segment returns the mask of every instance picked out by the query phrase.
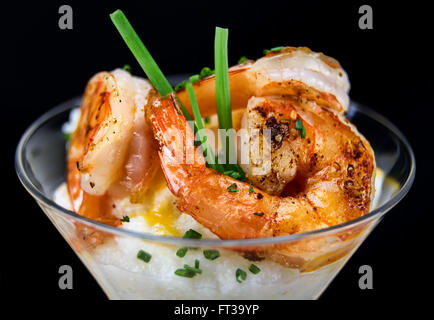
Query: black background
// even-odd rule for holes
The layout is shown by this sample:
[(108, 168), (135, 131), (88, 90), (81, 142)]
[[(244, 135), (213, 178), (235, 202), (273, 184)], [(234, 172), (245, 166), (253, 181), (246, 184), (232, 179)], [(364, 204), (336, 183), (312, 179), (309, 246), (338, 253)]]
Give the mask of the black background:
[[(433, 68), (434, 54), (429, 46), (433, 41), (432, 16), (427, 8), (413, 1), (405, 4), (367, 1), (344, 2), (285, 1), (241, 2), (204, 1), (197, 3), (190, 2), (144, 1), (124, 1), (64, 2), (18, 3), (2, 12), (4, 26), (2, 50), (10, 54), (4, 66), (13, 77), (7, 77), (3, 92), (7, 96), (3, 108), (3, 137), (7, 148), (3, 156), (7, 187), (3, 216), (0, 288), (10, 297), (38, 300), (66, 299), (105, 300), (105, 296), (83, 265), (18, 181), (13, 168), (13, 155), (20, 136), (37, 117), (57, 104), (82, 93), (87, 81), (94, 73), (130, 64), (135, 74), (144, 75), (111, 23), (108, 14), (118, 8), (122, 9), (155, 58), (165, 74), (196, 73), (204, 66), (213, 67), (214, 26), (229, 27), (229, 63), (234, 64), (242, 54), (252, 58), (260, 57), (263, 49), (281, 45), (306, 46), (337, 58), (349, 75), (352, 86), (351, 98), (372, 107), (390, 119), (406, 135), (415, 151), (417, 162), (417, 177), (412, 189), (405, 199), (390, 212), (359, 249), (321, 297), (322, 301), (353, 301), (422, 298), (427, 296), (420, 290), (428, 289), (432, 280), (432, 264), (426, 260), (432, 257), (432, 189), (432, 148)], [(58, 287), (58, 267), (64, 264), (72, 265), (74, 272), (74, 289), (62, 291)], [(358, 26), (358, 8), (363, 4), (371, 4), (374, 14), (374, 30), (360, 30)], [(372, 265), (374, 272), (374, 290), (358, 289), (358, 267), (364, 264)], [(68, 3), (74, 10), (73, 30), (59, 30), (58, 25), (58, 7)]]

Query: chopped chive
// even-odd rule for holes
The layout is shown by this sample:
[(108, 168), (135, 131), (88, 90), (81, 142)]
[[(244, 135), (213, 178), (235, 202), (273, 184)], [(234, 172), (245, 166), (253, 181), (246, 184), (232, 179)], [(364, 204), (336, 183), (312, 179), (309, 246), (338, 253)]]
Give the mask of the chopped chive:
[(240, 59), (238, 60), (238, 64), (241, 64), (248, 60), (249, 59), (245, 56), (244, 56), (240, 57)]
[(231, 184), (228, 188), (227, 186), (227, 191), (230, 192), (238, 192), (239, 190), (237, 189), (237, 185), (238, 184), (235, 183)]
[(65, 133), (64, 135), (64, 139), (66, 142), (70, 140), (72, 134), (70, 133)]
[(184, 268), (185, 270), (189, 270), (196, 273), (201, 274), (202, 272), (202, 270), (198, 268), (189, 266), (190, 265), (184, 264)]
[(122, 69), (130, 73), (131, 73), (132, 69), (130, 65), (129, 64), (125, 64)]
[(224, 174), (229, 176), (240, 181), (244, 181), (245, 180), (245, 176), (244, 172), (241, 172), (233, 170), (223, 171)]
[(203, 253), (205, 258), (209, 260), (214, 260), (221, 256), (220, 255), (219, 251), (215, 250), (211, 250), (213, 249), (209, 250), (204, 250)]
[[(128, 47), (135, 57), (147, 76), (149, 80), (163, 98), (174, 91), (173, 90), (170, 84), (153, 58), (139, 37), (122, 11), (118, 9), (114, 12), (110, 14), (110, 18)], [(183, 113), (187, 120), (192, 121), (192, 118), (183, 104), (182, 104), (178, 98)]]
[(263, 50), (263, 53), (266, 54), (270, 52), (279, 52), (285, 47), (281, 46), (277, 46), (279, 47), (270, 48), (272, 49), (267, 49)]
[[(247, 277), (247, 273), (241, 269), (239, 267), (236, 271), (235, 276), (236, 274), (236, 281), (240, 283), (242, 283), (242, 281), (245, 281)], [(240, 279), (241, 277), (241, 281)]]
[(254, 212), (254, 215), (258, 216), (262, 216), (265, 214), (262, 212)]
[(195, 259), (195, 268), (199, 268), (199, 265), (200, 263), (198, 259)]
[(214, 71), (207, 67), (204, 67), (201, 71), (199, 75), (201, 79), (205, 78), (214, 74)]
[(189, 81), (185, 80), (175, 86), (175, 91), (179, 91), (185, 88), (185, 87), (188, 82)]
[(253, 186), (250, 186), (249, 189), (249, 194), (254, 192), (254, 190)]
[(298, 119), (296, 120), (295, 121), (295, 127), (297, 130), (301, 130), (302, 126), (303, 128), (302, 120)]
[(190, 76), (189, 81), (192, 83), (198, 82), (200, 80), (200, 76), (197, 74), (195, 75)]
[(139, 250), (139, 252), (137, 254), (137, 258), (147, 263), (151, 260), (152, 256), (152, 255), (148, 253), (143, 250)]
[(183, 248), (178, 249), (176, 253), (177, 256), (182, 258), (183, 257), (185, 256), (188, 250), (188, 248), (187, 247), (183, 247)]
[(301, 138), (305, 138), (306, 136), (306, 130), (304, 126), (303, 126), (300, 131), (301, 135)]
[(253, 273), (254, 274), (258, 274), (261, 270), (260, 268), (253, 264), (252, 263), (249, 267), (249, 271)]
[(189, 278), (193, 278), (196, 274), (196, 273), (190, 270), (182, 269), (177, 269), (175, 272), (176, 275)]
[(130, 222), (130, 220), (129, 216), (123, 216), (121, 220), (123, 222)]
[(202, 235), (196, 231), (192, 229), (188, 229), (190, 230), (186, 231), (183, 237), (183, 238), (196, 239), (201, 239), (202, 237)]

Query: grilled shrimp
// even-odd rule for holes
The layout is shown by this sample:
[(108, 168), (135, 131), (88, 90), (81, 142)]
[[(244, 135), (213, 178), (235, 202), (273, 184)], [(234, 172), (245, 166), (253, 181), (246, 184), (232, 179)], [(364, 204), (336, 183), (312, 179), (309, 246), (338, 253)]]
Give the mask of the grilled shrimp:
[[(250, 60), (229, 69), (231, 104), (232, 109), (246, 108), (249, 99), (253, 96), (257, 97), (279, 95), (304, 97), (339, 112), (347, 111), (349, 104), (348, 93), (350, 86), (347, 74), (336, 60), (321, 53), (316, 53), (305, 47), (296, 48), (292, 47), (285, 47), (279, 52), (271, 52), (262, 58), (255, 61)], [(215, 80), (215, 76), (211, 76), (193, 84), (202, 116), (208, 116), (216, 113)], [(178, 96), (186, 107), (191, 110), (190, 102), (185, 89), (178, 92)]]
[[(285, 48), (279, 53), (270, 54), (254, 63), (238, 66), (230, 70), (231, 102), (234, 108), (247, 108), (242, 122), (247, 131), (247, 144), (257, 138), (252, 135), (250, 129), (270, 129), (271, 172), (261, 176), (252, 174), (252, 161), (244, 168), (247, 174), (247, 182), (241, 182), (207, 167), (201, 153), (195, 152), (193, 161), (184, 161), (192, 157), (186, 154), (194, 146), (194, 134), (181, 113), (174, 96), (163, 100), (155, 92), (148, 105), (146, 113), (159, 146), (160, 163), (166, 178), (167, 184), (172, 193), (179, 198), (178, 208), (191, 216), (222, 239), (237, 239), (280, 236), (319, 229), (343, 223), (366, 214), (369, 210), (374, 190), (373, 186), (375, 165), (374, 155), (369, 143), (342, 114), (348, 107), (349, 82), (345, 73), (334, 59), (312, 52), (305, 48)], [(200, 107), (206, 115), (215, 114), (214, 76), (195, 83), (195, 90)], [(301, 121), (305, 128), (305, 135), (295, 128), (296, 119)], [(277, 261), (290, 252), (284, 248), (283, 253), (271, 254)], [(181, 91), (179, 96), (184, 104), (188, 106), (188, 101)], [(180, 150), (185, 153), (182, 158), (174, 154)], [(249, 153), (251, 160), (256, 156)]]
[[(288, 185), (285, 196), (271, 195), (248, 183), (239, 181), (206, 167), (203, 156), (198, 152), (194, 152), (194, 161), (180, 161), (174, 150), (189, 150), (194, 143), (194, 135), (180, 111), (175, 98), (162, 100), (156, 94), (150, 102), (147, 113), (155, 136), (159, 144), (160, 161), (169, 189), (179, 198), (178, 209), (189, 214), (221, 238), (226, 239), (239, 239), (277, 236), (309, 231), (327, 227), (351, 220), (368, 212), (373, 190), (372, 183), (374, 164), (373, 154), (367, 141), (355, 132), (353, 127), (330, 111), (312, 103), (301, 104), (297, 101), (288, 100), (284, 103), (266, 98), (258, 102), (270, 118), (277, 114), (284, 116), (296, 109), (297, 116), (309, 124), (305, 138), (289, 133), (287, 138), (289, 142), (287, 147), (296, 155), (297, 169), (296, 183)], [(174, 139), (174, 133), (181, 135), (186, 139)], [(183, 159), (188, 159), (186, 153)]]
[(144, 118), (144, 111), (151, 85), (145, 80), (131, 76), (128, 72), (118, 69), (111, 73), (105, 72), (98, 73), (89, 81), (84, 96), (78, 125), (71, 138), (68, 154), (68, 166), (67, 185), (74, 211), (90, 218), (110, 223), (114, 221), (109, 203), (108, 198), (129, 195), (133, 200), (140, 197), (148, 186), (158, 168), (158, 157), (155, 151), (155, 143), (150, 128)]

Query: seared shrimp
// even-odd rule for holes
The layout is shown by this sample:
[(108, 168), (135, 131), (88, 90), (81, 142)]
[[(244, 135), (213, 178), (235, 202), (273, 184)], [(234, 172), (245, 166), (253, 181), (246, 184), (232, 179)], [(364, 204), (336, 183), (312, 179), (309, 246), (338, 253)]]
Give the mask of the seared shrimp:
[[(295, 183), (287, 185), (286, 196), (277, 196), (269, 194), (247, 183), (239, 181), (206, 167), (204, 159), (199, 152), (194, 152), (194, 161), (189, 164), (179, 160), (179, 156), (175, 155), (175, 150), (189, 150), (194, 143), (194, 134), (181, 113), (174, 97), (163, 100), (156, 94), (149, 103), (147, 114), (155, 136), (159, 144), (160, 161), (169, 189), (179, 198), (178, 209), (189, 214), (221, 238), (226, 239), (239, 239), (277, 236), (309, 231), (327, 227), (351, 220), (368, 212), (373, 191), (372, 182), (374, 166), (374, 157), (368, 142), (353, 130), (352, 126), (332, 112), (317, 105), (313, 102), (300, 103), (298, 100), (278, 101), (263, 98), (259, 103), (268, 117), (284, 117), (295, 110), (298, 117), (308, 124), (305, 139), (288, 129), (288, 148), (294, 153), (297, 165)], [(186, 139), (173, 139), (175, 134), (184, 137)], [(278, 124), (286, 127), (288, 124)], [(189, 156), (184, 155), (184, 161)]]
[[(180, 111), (175, 96), (163, 100), (156, 93), (151, 99), (146, 113), (159, 146), (160, 162), (169, 188), (178, 199), (178, 209), (190, 215), (222, 239), (239, 239), (281, 236), (324, 228), (349, 221), (368, 213), (374, 192), (375, 162), (373, 151), (369, 143), (342, 114), (348, 107), (349, 82), (346, 74), (335, 60), (304, 48), (285, 48), (279, 53), (270, 54), (255, 62), (249, 61), (230, 70), (231, 102), (233, 109), (246, 108), (242, 123), (246, 137), (241, 136), (239, 145), (252, 144), (263, 136), (268, 128), (270, 135), (269, 139), (270, 170), (260, 174), (255, 173), (255, 169), (265, 158), (254, 149), (248, 148), (249, 164), (241, 163), (248, 179), (244, 183), (206, 167), (204, 159), (200, 152), (194, 152), (193, 162), (187, 153), (194, 147), (194, 135)], [(264, 254), (283, 264), (300, 266), (309, 255), (320, 250), (323, 243), (319, 240), (307, 243), (275, 246)], [(210, 77), (195, 84), (195, 90), (201, 111), (205, 116), (215, 113), (214, 77)], [(335, 257), (326, 257), (315, 265), (332, 261), (348, 251), (350, 247), (337, 251)], [(178, 93), (184, 105), (189, 106), (188, 100), (183, 92)], [(303, 124), (305, 131), (295, 129), (296, 121)], [(180, 151), (185, 152), (182, 157), (175, 153)]]
[(67, 184), (74, 211), (90, 218), (107, 222), (113, 223), (109, 198), (130, 195), (133, 201), (145, 191), (158, 168), (158, 158), (154, 149), (155, 143), (150, 129), (144, 118), (144, 111), (151, 85), (145, 80), (131, 76), (128, 72), (118, 69), (111, 73), (105, 72), (98, 73), (89, 81), (84, 96), (79, 123), (71, 138), (68, 159), (68, 169)]
[[(340, 112), (347, 110), (349, 105), (348, 93), (350, 86), (347, 74), (336, 60), (321, 53), (316, 53), (305, 47), (296, 48), (292, 47), (285, 47), (279, 52), (270, 52), (264, 57), (255, 61), (250, 60), (229, 69), (231, 104), (233, 110), (246, 107), (249, 99), (253, 96), (257, 97), (279, 95), (303, 97), (315, 101), (319, 104)], [(211, 76), (193, 84), (202, 116), (208, 116), (216, 113), (215, 80), (215, 76)], [(186, 90), (178, 91), (178, 96), (186, 107), (191, 110), (190, 102)]]

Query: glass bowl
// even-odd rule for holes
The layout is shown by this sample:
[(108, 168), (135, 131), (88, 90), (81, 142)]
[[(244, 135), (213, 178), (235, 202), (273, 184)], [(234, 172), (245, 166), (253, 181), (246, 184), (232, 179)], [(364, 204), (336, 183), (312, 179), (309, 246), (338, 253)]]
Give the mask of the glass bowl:
[[(406, 139), (398, 129), (385, 118), (373, 110), (353, 102), (350, 107), (347, 116), (370, 142), (375, 152), (377, 168), (376, 196), (370, 213), (352, 221), (325, 229), (280, 237), (236, 240), (203, 239), (199, 240), (155, 235), (114, 227), (90, 220), (64, 208), (53, 201), (53, 193), (60, 184), (65, 181), (66, 165), (66, 148), (61, 126), (67, 121), (70, 109), (80, 105), (80, 98), (75, 98), (62, 104), (45, 114), (27, 129), (20, 141), (16, 151), (16, 169), (19, 179), (95, 278), (110, 299), (317, 299), (359, 246), (379, 222), (385, 213), (394, 207), (409, 191), (415, 176), (415, 160), (414, 155)], [(276, 252), (284, 249), (290, 254), (286, 266), (268, 259), (262, 260), (250, 252), (258, 252), (272, 248)], [(190, 278), (180, 277), (174, 273), (176, 269), (182, 269), (185, 263), (193, 267), (197, 258), (200, 262), (202, 273)], [(214, 260), (204, 259), (203, 250), (217, 249), (221, 256)], [(148, 264), (137, 258), (138, 250), (143, 250), (153, 255)], [(182, 258), (176, 255), (177, 249), (189, 247), (187, 254)], [(248, 270), (252, 263), (262, 270), (256, 274)], [(247, 277), (236, 277), (237, 269), (245, 270)]]

